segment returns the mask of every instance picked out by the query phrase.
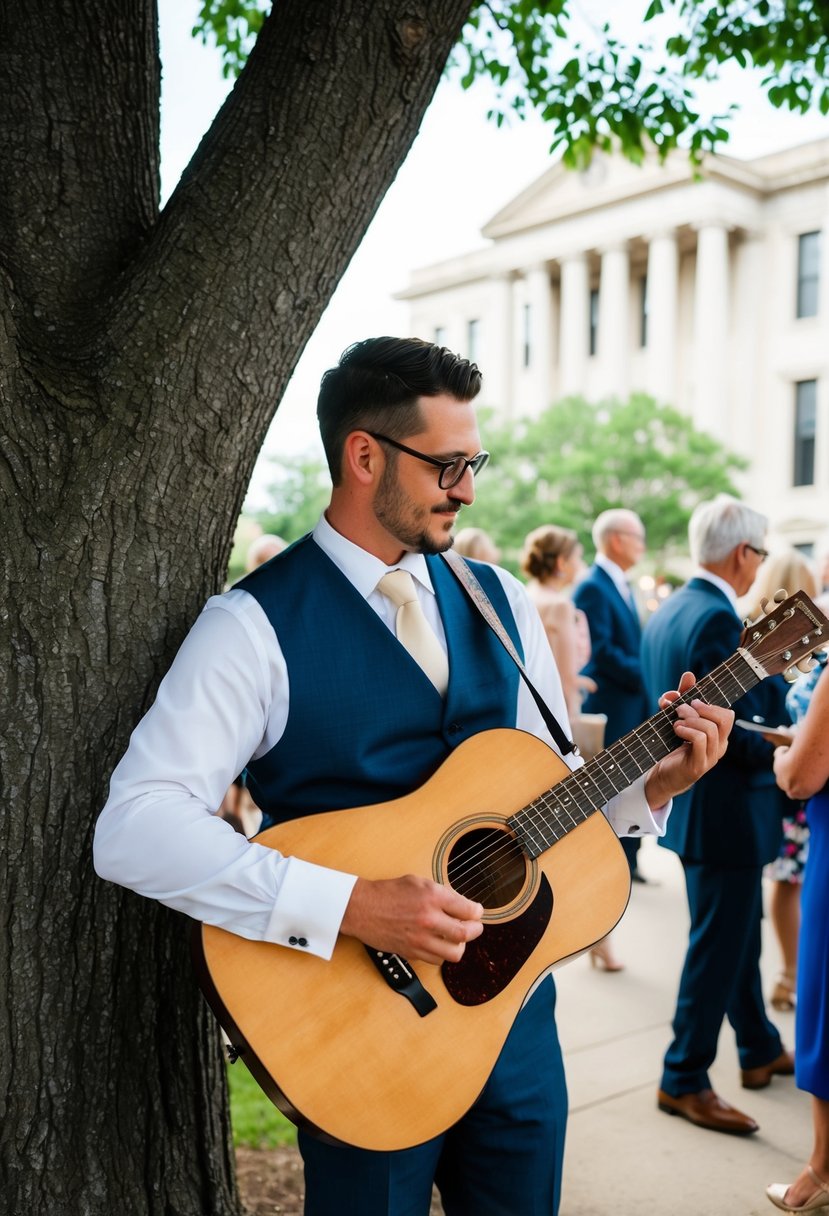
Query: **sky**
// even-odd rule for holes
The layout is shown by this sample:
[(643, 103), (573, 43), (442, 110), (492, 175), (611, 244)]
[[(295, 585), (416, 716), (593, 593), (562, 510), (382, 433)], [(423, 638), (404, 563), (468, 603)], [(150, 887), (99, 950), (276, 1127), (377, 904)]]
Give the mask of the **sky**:
[[(251, 482), (246, 508), (253, 511), (265, 505), (265, 488), (273, 476), (266, 456), (270, 453), (320, 452), (314, 410), (320, 376), (352, 341), (381, 334), (407, 332), (406, 305), (393, 300), (393, 293), (407, 285), (411, 270), (482, 246), (481, 229), (490, 217), (549, 167), (550, 131), (536, 118), (499, 129), (485, 118), (489, 99), (481, 86), (465, 92), (455, 83), (444, 80), (425, 116), (419, 135), (306, 348), (268, 434)], [(232, 84), (222, 78), (219, 52), (191, 37), (199, 0), (159, 0), (162, 69), (161, 158), (163, 198), (169, 195)], [(773, 109), (759, 90), (760, 75), (728, 68), (720, 82), (700, 90), (706, 106), (718, 113), (735, 99), (741, 111), (729, 125), (731, 136), (725, 153), (748, 158), (829, 134), (829, 119), (818, 115), (796, 116)], [(647, 0), (616, 0), (612, 25), (626, 37), (634, 37)], [(608, 11), (600, 0), (581, 0), (577, 6), (587, 17)]]

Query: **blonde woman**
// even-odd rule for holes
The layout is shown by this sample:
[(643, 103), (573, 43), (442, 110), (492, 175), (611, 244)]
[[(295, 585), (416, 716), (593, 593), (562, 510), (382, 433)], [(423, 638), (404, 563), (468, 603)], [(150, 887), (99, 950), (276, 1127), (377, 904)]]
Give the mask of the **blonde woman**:
[(454, 550), (464, 557), (487, 562), (496, 565), (500, 559), (500, 550), (485, 530), (475, 527), (467, 527), (462, 529), (454, 536)]
[[(809, 848), (809, 833), (803, 801), (793, 801), (783, 819), (783, 836), (779, 856), (766, 869), (766, 877), (772, 881), (769, 909), (770, 918), (779, 944), (782, 966), (770, 998), (772, 1006), (779, 1011), (791, 1011), (795, 1008), (801, 886)], [(749, 619), (756, 619), (762, 612), (761, 599), (773, 600), (776, 590), (784, 589), (790, 594), (800, 589), (814, 599), (818, 593), (817, 580), (808, 561), (793, 548), (773, 555), (761, 566), (759, 574), (746, 599), (747, 610), (745, 614)], [(787, 709), (796, 723), (805, 712), (805, 706), (790, 693), (786, 700)]]

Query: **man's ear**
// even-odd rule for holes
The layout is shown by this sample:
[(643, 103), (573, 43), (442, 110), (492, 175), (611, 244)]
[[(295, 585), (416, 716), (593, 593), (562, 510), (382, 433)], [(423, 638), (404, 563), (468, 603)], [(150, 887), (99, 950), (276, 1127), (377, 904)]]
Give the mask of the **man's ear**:
[(384, 457), (380, 445), (363, 431), (354, 431), (349, 434), (345, 441), (343, 453), (343, 470), (345, 475), (363, 485), (370, 485), (379, 477)]

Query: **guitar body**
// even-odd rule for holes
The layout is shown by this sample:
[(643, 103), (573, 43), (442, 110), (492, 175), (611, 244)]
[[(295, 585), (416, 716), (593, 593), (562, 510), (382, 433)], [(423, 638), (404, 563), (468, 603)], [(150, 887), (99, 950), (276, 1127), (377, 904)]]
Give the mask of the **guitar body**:
[[(625, 911), (630, 891), (629, 868), (617, 838), (602, 813), (592, 814), (534, 861), (518, 845), (505, 820), (571, 773), (550, 747), (522, 731), (501, 729), (481, 733), (460, 745), (425, 785), (406, 797), (378, 805), (311, 816), (277, 826), (257, 836), (257, 843), (339, 870), (378, 880), (415, 872), (449, 884), (485, 905), (484, 930), (457, 965), (410, 964), (435, 1005), (425, 1015), (388, 983), (360, 942), (341, 935), (330, 962), (274, 944), (250, 941), (214, 927), (202, 926), (195, 942), (201, 984), (224, 1029), (265, 1092), (296, 1123), (331, 1139), (374, 1150), (394, 1150), (419, 1144), (448, 1128), (471, 1106), (482, 1089), (527, 994), (544, 971), (592, 946), (612, 929)], [(474, 878), (465, 861), (475, 855)]]

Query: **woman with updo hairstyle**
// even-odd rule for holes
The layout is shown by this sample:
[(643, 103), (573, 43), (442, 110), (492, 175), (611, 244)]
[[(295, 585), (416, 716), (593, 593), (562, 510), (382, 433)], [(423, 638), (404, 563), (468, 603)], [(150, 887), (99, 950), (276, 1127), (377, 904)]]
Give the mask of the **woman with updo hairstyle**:
[(521, 569), (528, 579), (527, 590), (541, 617), (560, 675), (568, 711), (571, 718), (580, 712), (582, 698), (588, 691), (595, 691), (595, 682), (578, 674), (590, 657), (589, 631), (585, 615), (574, 607), (569, 592), (584, 567), (583, 548), (575, 531), (554, 525), (544, 525), (531, 531), (525, 539), (520, 560)]

